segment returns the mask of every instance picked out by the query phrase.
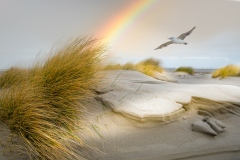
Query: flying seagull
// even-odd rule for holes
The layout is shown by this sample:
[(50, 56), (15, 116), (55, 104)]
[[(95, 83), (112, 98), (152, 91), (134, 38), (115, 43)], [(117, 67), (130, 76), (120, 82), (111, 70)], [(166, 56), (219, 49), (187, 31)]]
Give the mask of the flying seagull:
[(192, 33), (192, 31), (197, 27), (193, 27), (190, 31), (187, 32), (182, 34), (176, 38), (177, 37), (171, 37), (167, 39), (170, 39), (171, 41), (165, 43), (160, 45), (160, 46), (155, 49), (155, 50), (160, 49), (166, 47), (171, 44), (182, 44), (186, 45), (187, 43), (183, 41), (186, 37)]

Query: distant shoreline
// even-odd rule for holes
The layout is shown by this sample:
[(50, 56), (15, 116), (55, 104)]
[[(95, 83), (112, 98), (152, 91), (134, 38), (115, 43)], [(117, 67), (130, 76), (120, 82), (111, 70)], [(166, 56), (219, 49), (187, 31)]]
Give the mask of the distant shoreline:
[[(215, 70), (217, 69), (205, 69), (193, 68), (195, 73), (208, 73), (210, 74)], [(168, 72), (173, 72), (178, 68), (163, 68)]]

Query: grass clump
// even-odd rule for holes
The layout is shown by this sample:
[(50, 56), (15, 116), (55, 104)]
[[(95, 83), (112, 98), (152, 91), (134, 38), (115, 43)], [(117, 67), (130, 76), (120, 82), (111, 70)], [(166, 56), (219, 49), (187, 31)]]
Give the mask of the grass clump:
[(224, 67), (216, 70), (212, 73), (212, 78), (218, 78), (216, 77), (225, 78), (227, 76), (240, 76), (240, 66), (234, 65), (228, 65)]
[[(12, 131), (21, 136), (25, 143), (33, 159), (79, 159), (80, 156), (84, 156), (79, 148), (84, 148), (88, 146), (78, 137), (75, 131), (80, 128), (84, 128), (81, 118), (84, 112), (84, 101), (94, 95), (90, 89), (92, 85), (96, 84), (99, 79), (95, 76), (100, 67), (100, 55), (104, 52), (104, 47), (96, 42), (98, 40), (90, 39), (83, 39), (77, 38), (59, 50), (49, 56), (44, 63), (37, 63), (31, 68), (23, 71), (15, 68), (10, 69), (1, 75), (0, 82), (2, 90), (0, 97), (0, 119), (7, 124)], [(6, 80), (13, 77), (14, 81), (7, 83)]]
[(26, 80), (27, 72), (27, 70), (25, 69), (15, 67), (11, 67), (11, 68), (1, 74), (0, 79), (0, 88), (7, 88), (13, 85), (18, 85), (16, 84), (22, 83), (20, 82)]
[(149, 58), (149, 59), (144, 60), (136, 64), (136, 68), (137, 68), (136, 70), (145, 74), (153, 77), (154, 76), (156, 72), (161, 72), (159, 73), (163, 72), (163, 67), (162, 69), (160, 61), (153, 58)]
[(162, 69), (161, 64), (159, 60), (153, 58), (149, 58), (147, 59), (134, 64), (129, 62), (125, 64), (110, 64), (105, 66), (103, 70), (133, 70), (138, 71), (145, 74), (153, 77), (154, 76), (156, 72), (163, 72), (163, 67)]
[(180, 67), (176, 69), (175, 72), (184, 72), (190, 74), (188, 75), (193, 75), (194, 73), (194, 69), (191, 67)]

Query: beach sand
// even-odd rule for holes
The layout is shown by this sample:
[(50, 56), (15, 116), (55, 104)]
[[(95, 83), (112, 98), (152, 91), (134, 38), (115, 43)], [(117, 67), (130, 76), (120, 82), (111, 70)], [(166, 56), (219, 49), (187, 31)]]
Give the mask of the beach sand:
[(102, 114), (97, 116), (98, 117), (94, 124), (98, 130), (95, 134), (94, 142), (104, 154), (99, 159), (153, 159), (203, 159), (230, 159), (232, 158), (239, 159), (240, 155), (240, 141), (239, 137), (240, 131), (239, 117), (230, 113), (226, 113), (222, 115), (215, 115), (215, 117), (222, 121), (227, 127), (225, 132), (214, 137), (203, 133), (195, 132), (191, 131), (191, 123), (202, 118), (202, 116), (198, 115), (194, 110), (190, 110), (184, 113), (183, 116), (172, 122), (165, 123), (161, 122), (144, 122), (144, 123), (128, 119), (120, 114), (113, 113), (111, 110), (103, 109)]
[[(115, 72), (119, 81), (114, 78), (114, 83), (121, 83), (120, 80), (128, 80), (149, 85), (149, 83), (156, 86), (189, 84), (195, 86), (198, 90), (200, 85), (222, 87), (226, 87), (226, 96), (231, 97), (229, 102), (223, 97), (218, 99), (217, 95), (221, 96), (220, 90), (205, 90), (207, 97), (209, 92), (215, 92), (220, 93), (213, 96), (209, 96), (212, 99), (199, 98), (198, 96), (190, 98), (190, 102), (182, 106), (188, 108), (183, 112), (171, 118), (159, 119), (149, 119), (145, 120), (133, 118), (132, 116), (128, 116), (117, 109), (107, 107), (103, 105), (101, 101), (95, 101), (95, 108), (88, 107), (91, 111), (91, 123), (95, 125), (94, 129), (91, 130), (95, 136), (93, 136), (91, 141), (104, 153), (96, 159), (123, 160), (166, 160), (174, 159), (199, 160), (211, 159), (216, 160), (224, 160), (228, 159), (235, 160), (240, 159), (240, 125), (239, 120), (240, 95), (236, 95), (235, 99), (229, 95), (231, 87), (236, 87), (237, 91), (232, 94), (238, 94), (240, 90), (240, 78), (228, 77), (225, 79), (212, 79), (210, 74), (197, 74), (192, 76), (182, 73), (167, 73), (171, 75), (171, 79), (174, 78), (178, 82), (171, 82), (157, 81), (146, 77), (143, 79), (136, 74), (135, 77), (120, 75), (118, 74), (122, 71), (111, 71), (111, 75)], [(199, 109), (205, 110), (212, 114), (215, 119), (219, 120), (226, 125), (226, 131), (215, 136), (199, 132), (192, 131), (191, 127), (192, 123), (203, 119), (206, 116), (197, 114)], [(102, 95), (110, 92), (114, 92), (114, 87), (109, 89), (102, 89)], [(183, 89), (176, 86), (176, 90), (184, 91), (191, 92), (186, 85)], [(204, 97), (206, 95), (199, 95)]]

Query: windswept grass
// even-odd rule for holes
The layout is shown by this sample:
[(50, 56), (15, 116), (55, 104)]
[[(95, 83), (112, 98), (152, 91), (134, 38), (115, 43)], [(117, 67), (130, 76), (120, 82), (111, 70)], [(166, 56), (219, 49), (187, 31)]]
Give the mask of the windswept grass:
[(228, 65), (224, 67), (216, 70), (212, 73), (212, 78), (216, 78), (219, 77), (223, 78), (227, 76), (240, 76), (240, 66), (234, 65)]
[(27, 70), (25, 69), (15, 67), (11, 67), (11, 68), (1, 74), (0, 79), (0, 88), (7, 88), (13, 85), (15, 85), (19, 84), (23, 81), (26, 80)]
[(97, 83), (99, 77), (95, 77), (97, 71), (100, 67), (100, 56), (104, 51), (104, 47), (97, 42), (99, 41), (92, 39), (83, 39), (77, 38), (59, 50), (49, 56), (44, 63), (38, 63), (29, 69), (25, 69), (11, 68), (1, 75), (0, 82), (2, 90), (0, 97), (0, 119), (7, 124), (13, 132), (21, 136), (25, 143), (33, 159), (78, 159), (82, 156), (80, 148), (84, 148), (89, 147), (77, 136), (75, 131), (80, 128), (84, 128), (81, 118), (84, 112), (84, 101), (94, 95), (89, 87)]
[(104, 69), (105, 70), (133, 70), (141, 72), (145, 74), (153, 77), (156, 72), (163, 72), (163, 67), (162, 69), (161, 64), (159, 60), (153, 58), (149, 58), (147, 59), (142, 61), (134, 64), (129, 62), (125, 64), (121, 65), (122, 64), (110, 64), (105, 66)]
[(190, 74), (188, 75), (193, 75), (194, 73), (194, 69), (191, 67), (180, 67), (176, 69), (175, 72), (184, 72)]
[(161, 66), (160, 61), (152, 58), (151, 58), (144, 60), (136, 64), (137, 71), (141, 72), (145, 74), (153, 77), (156, 71), (157, 72), (161, 72), (159, 73), (163, 72), (163, 68)]

